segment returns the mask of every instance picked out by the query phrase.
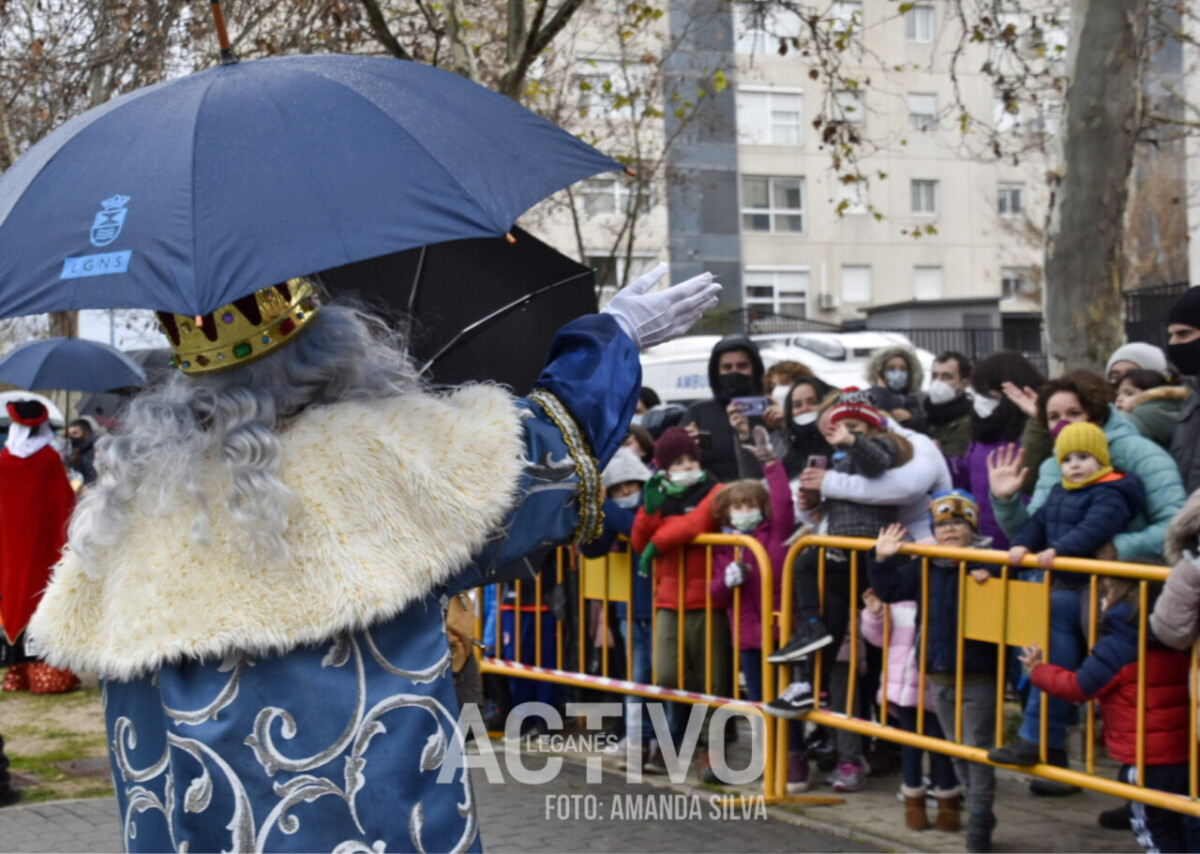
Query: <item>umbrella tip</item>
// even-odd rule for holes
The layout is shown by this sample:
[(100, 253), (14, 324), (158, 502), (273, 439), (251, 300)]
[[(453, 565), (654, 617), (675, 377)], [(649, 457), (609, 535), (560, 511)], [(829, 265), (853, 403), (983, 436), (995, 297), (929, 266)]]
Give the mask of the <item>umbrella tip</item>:
[(505, 237), (506, 241), (510, 244), (515, 244), (517, 241), (513, 234), (510, 232), (506, 232)]
[(630, 167), (626, 167), (625, 172), (629, 177), (637, 177), (637, 172)]

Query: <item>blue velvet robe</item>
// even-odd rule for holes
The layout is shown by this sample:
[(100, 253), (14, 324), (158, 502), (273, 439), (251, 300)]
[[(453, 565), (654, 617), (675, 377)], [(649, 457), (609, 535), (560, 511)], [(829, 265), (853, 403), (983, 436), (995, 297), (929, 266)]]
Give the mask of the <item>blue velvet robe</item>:
[[(222, 661), (186, 661), (130, 682), (108, 681), (102, 684), (115, 785), (128, 851), (480, 851), (479, 830), (456, 722), (458, 715), (443, 617), (445, 598), (456, 590), (489, 582), (505, 567), (537, 547), (567, 541), (579, 521), (578, 478), (562, 433), (536, 402), (520, 400), (527, 459), (516, 503), (488, 546), (448, 586), (436, 588), (397, 617), (268, 659), (232, 652)], [(554, 393), (574, 416), (603, 468), (623, 439), (637, 399), (641, 376), (636, 348), (608, 315), (593, 315), (570, 323), (557, 334), (537, 386)]]

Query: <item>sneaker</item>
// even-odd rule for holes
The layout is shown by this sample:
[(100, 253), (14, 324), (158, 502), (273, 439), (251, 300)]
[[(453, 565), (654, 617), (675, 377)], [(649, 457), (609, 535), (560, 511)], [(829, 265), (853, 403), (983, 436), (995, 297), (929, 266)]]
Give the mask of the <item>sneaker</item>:
[(618, 741), (602, 748), (600, 752), (606, 755), (625, 755), (627, 748), (627, 739), (623, 738)]
[(802, 752), (788, 752), (787, 790), (788, 794), (797, 794), (807, 791), (809, 787), (810, 773), (809, 763), (806, 754)]
[(709, 753), (707, 749), (700, 748), (698, 752), (697, 767), (698, 777), (703, 783), (712, 784), (718, 784), (722, 782), (712, 767)]
[(769, 656), (768, 661), (772, 664), (783, 664), (797, 661), (806, 657), (812, 652), (832, 643), (832, 636), (818, 618), (801, 623), (794, 634), (782, 648)]
[(814, 702), (813, 692), (811, 683), (806, 681), (799, 681), (791, 684), (785, 689), (779, 698), (765, 705), (763, 709), (766, 713), (776, 717), (789, 718), (797, 718), (802, 716), (812, 709)]
[(666, 762), (659, 748), (657, 746), (644, 752), (644, 756), (642, 769), (643, 773), (653, 774), (658, 775), (667, 773)]
[(833, 789), (838, 792), (856, 792), (864, 788), (865, 773), (861, 763), (853, 762), (846, 762), (839, 765), (834, 774), (832, 782)]
[(1040, 761), (1039, 745), (1019, 738), (1017, 740), (1007, 745), (990, 749), (986, 757), (993, 763), (1020, 766), (1034, 765)]

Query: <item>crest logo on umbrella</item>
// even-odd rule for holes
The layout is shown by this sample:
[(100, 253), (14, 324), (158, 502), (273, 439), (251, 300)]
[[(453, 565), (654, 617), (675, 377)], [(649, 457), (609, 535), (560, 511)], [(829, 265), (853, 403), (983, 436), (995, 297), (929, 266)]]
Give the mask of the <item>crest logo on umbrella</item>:
[(104, 247), (115, 241), (120, 234), (128, 211), (126, 206), (132, 197), (117, 194), (102, 201), (102, 210), (96, 214), (90, 233), (90, 242), (97, 247)]

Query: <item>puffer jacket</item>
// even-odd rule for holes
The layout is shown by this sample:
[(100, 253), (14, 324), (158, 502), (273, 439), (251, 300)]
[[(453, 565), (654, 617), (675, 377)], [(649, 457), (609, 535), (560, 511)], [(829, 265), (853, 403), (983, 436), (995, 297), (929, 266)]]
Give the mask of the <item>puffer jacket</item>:
[[(714, 347), (709, 358), (708, 374), (713, 398), (692, 403), (683, 419), (684, 424), (695, 422), (699, 430), (709, 433), (709, 446), (702, 449), (702, 464), (722, 483), (738, 479), (738, 464), (736, 452), (737, 436), (730, 424), (726, 410), (730, 400), (721, 396), (720, 390), (718, 365), (721, 355), (732, 350), (744, 350), (749, 353), (753, 372), (748, 383), (747, 396), (762, 395), (764, 370), (763, 363), (756, 344), (745, 336), (733, 335), (721, 339)], [(761, 419), (753, 418), (751, 425), (761, 423)]]
[[(885, 684), (881, 686), (876, 699), (881, 703), (885, 685), (888, 702), (905, 707), (914, 707), (918, 706), (919, 692), (918, 684), (920, 676), (918, 660), (919, 607), (917, 601), (901, 601), (887, 605), (890, 619), (890, 632), (888, 652), (888, 665)], [(884, 640), (884, 618), (882, 613), (875, 615), (864, 607), (861, 613), (861, 633), (867, 643), (882, 648)], [(926, 688), (925, 708), (932, 709), (933, 700)]]
[[(1060, 483), (1055, 485), (1046, 501), (1030, 518), (1012, 542), (1013, 546), (1023, 546), (1035, 552), (1047, 548), (1054, 548), (1060, 557), (1092, 558), (1096, 550), (1111, 540), (1115, 532), (1123, 531), (1145, 502), (1145, 490), (1136, 475), (1113, 473), (1090, 485), (1069, 491)], [(1088, 582), (1085, 574), (1065, 573), (1054, 579), (1063, 586), (1078, 587)]]
[[(652, 541), (658, 552), (655, 576), (654, 607), (678, 610), (679, 549), (701, 534), (715, 530), (711, 512), (711, 502), (720, 486), (710, 475), (704, 482), (695, 485), (678, 497), (668, 497), (661, 509), (653, 514), (647, 514), (643, 505), (635, 517), (631, 539), (634, 550), (640, 554)], [(685, 573), (684, 610), (700, 610), (705, 608), (707, 599), (706, 548), (693, 546), (685, 548)]]
[[(1031, 682), (1041, 690), (1073, 704), (1099, 697), (1103, 717), (1106, 744), (1111, 758), (1131, 765), (1137, 762), (1138, 626), (1135, 607), (1123, 601), (1103, 613), (1102, 619), (1103, 633), (1090, 654), (1075, 672), (1053, 664), (1040, 664), (1031, 671)], [(1145, 763), (1151, 765), (1186, 763), (1189, 757), (1188, 724), (1190, 711), (1188, 685), (1189, 656), (1183, 652), (1165, 649), (1155, 644), (1147, 647), (1145, 721)]]
[[(760, 523), (752, 534), (765, 548), (772, 568), (773, 608), (779, 608), (781, 583), (780, 574), (788, 549), (787, 541), (795, 529), (795, 520), (789, 482), (782, 462), (775, 462), (764, 467), (772, 516)], [(741, 562), (747, 567), (744, 581), (740, 588), (740, 607), (736, 616), (740, 649), (745, 650), (761, 649), (763, 640), (763, 619), (761, 607), (762, 577), (758, 563), (752, 552), (744, 549)], [(724, 584), (725, 569), (734, 558), (734, 547), (722, 546), (714, 549), (712, 580), (710, 586), (713, 608), (726, 608), (731, 629), (735, 622), (733, 591)]]
[(1187, 395), (1182, 404), (1172, 441), (1170, 447), (1170, 453), (1182, 475), (1184, 486), (1189, 495), (1200, 488), (1200, 375), (1186, 379)]
[[(921, 391), (924, 379), (924, 371), (914, 351), (908, 347), (898, 345), (879, 349), (871, 354), (864, 377), (872, 388), (872, 401), (875, 406), (890, 413), (899, 408), (909, 411), (911, 416), (908, 420), (898, 421), (904, 427), (924, 433), (928, 432), (928, 418), (923, 408), (924, 396)], [(904, 358), (908, 365), (908, 383), (902, 391), (894, 392), (887, 388), (882, 379), (883, 366), (891, 359), (898, 356)]]
[(1165, 449), (1170, 450), (1182, 408), (1188, 392), (1184, 386), (1160, 386), (1142, 392), (1133, 399), (1133, 407), (1127, 415), (1141, 433)]
[[(927, 674), (954, 673), (957, 657), (957, 639), (959, 604), (959, 562), (951, 560), (931, 559), (929, 563), (929, 602), (928, 636), (926, 644), (926, 670)], [(921, 558), (898, 554), (883, 562), (877, 561), (873, 548), (867, 557), (867, 567), (871, 586), (882, 601), (889, 603), (904, 601), (921, 601)], [(997, 648), (995, 644), (972, 640), (965, 640), (963, 666), (965, 673), (995, 674), (997, 665)], [(984, 568), (993, 576), (999, 576), (1000, 567), (988, 564), (968, 564), (968, 569)], [(983, 549), (991, 547), (991, 541), (981, 537), (972, 547)]]
[(1192, 495), (1168, 528), (1166, 539), (1166, 556), (1172, 567), (1162, 592), (1156, 602), (1149, 621), (1154, 634), (1167, 646), (1183, 650), (1190, 649), (1200, 633), (1200, 559), (1196, 562), (1186, 556), (1185, 551), (1200, 557), (1198, 542), (1200, 535), (1200, 490)]
[[(1108, 441), (1112, 465), (1115, 470), (1136, 475), (1141, 481), (1147, 497), (1145, 506), (1122, 533), (1117, 533), (1111, 538), (1120, 561), (1156, 561), (1162, 559), (1167, 525), (1183, 505), (1186, 497), (1179, 471), (1171, 457), (1153, 442), (1141, 435), (1125, 415), (1110, 405), (1108, 422), (1102, 427)], [(991, 495), (991, 501), (997, 521), (1008, 536), (1015, 537), (1033, 513), (1045, 503), (1054, 486), (1061, 483), (1062, 476), (1058, 461), (1052, 455), (1042, 463), (1033, 495), (1027, 508), (1018, 496), (1002, 501)]]
[(966, 453), (962, 458), (952, 461), (951, 470), (955, 488), (965, 489), (978, 499), (979, 513), (979, 523), (978, 528), (980, 535), (992, 538), (995, 549), (1009, 549), (1009, 540), (997, 521), (991, 502), (987, 500), (988, 492), (988, 476), (987, 461), (989, 454), (1009, 444), (1001, 440), (990, 442), (976, 440), (971, 442)]

